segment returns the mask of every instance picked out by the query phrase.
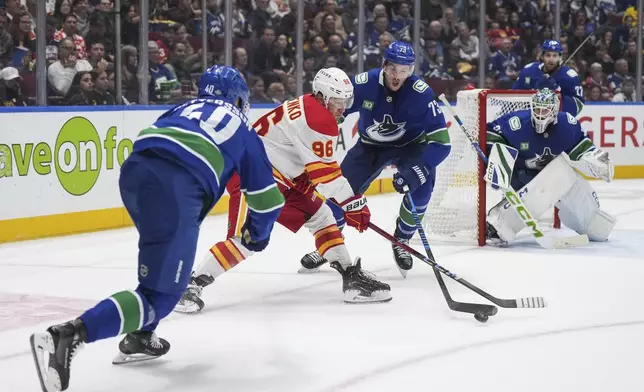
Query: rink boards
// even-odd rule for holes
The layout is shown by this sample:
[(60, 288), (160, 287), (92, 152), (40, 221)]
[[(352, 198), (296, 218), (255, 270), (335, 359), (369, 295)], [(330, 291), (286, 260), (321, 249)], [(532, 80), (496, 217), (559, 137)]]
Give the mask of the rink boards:
[[(115, 228), (132, 224), (122, 204), (118, 190), (118, 176), (120, 166), (130, 153), (138, 132), (152, 123), (165, 109), (158, 106), (120, 107), (63, 107), (3, 109), (0, 113), (0, 234), (0, 242), (12, 241)], [(644, 104), (605, 104), (586, 106), (579, 120), (598, 146), (609, 151), (616, 165), (616, 178), (644, 178)], [(352, 114), (341, 126), (341, 134), (336, 143), (336, 153), (340, 161), (355, 142), (354, 128), (358, 116)], [(369, 189), (368, 194), (391, 192), (391, 170), (385, 170)], [(255, 105), (249, 116), (252, 122), (273, 106)], [(211, 213), (226, 213), (228, 196), (224, 196)]]

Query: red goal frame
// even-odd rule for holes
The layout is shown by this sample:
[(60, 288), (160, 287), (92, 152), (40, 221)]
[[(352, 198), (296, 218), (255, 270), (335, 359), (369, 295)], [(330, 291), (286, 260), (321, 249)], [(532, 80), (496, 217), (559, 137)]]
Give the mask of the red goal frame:
[[(487, 100), (489, 95), (498, 96), (526, 96), (534, 94), (536, 90), (509, 90), (487, 89), (478, 92), (478, 101), (479, 121), (478, 128), (479, 132), (478, 139), (479, 146), (484, 154), (487, 155), (486, 133), (480, 130), (486, 130), (487, 126)], [(484, 180), (484, 176), (486, 167), (482, 160), (478, 159), (478, 228), (478, 246), (485, 246), (485, 228), (487, 211), (486, 206), (486, 191), (487, 186)], [(554, 216), (553, 228), (560, 228), (560, 221), (556, 207), (553, 212)], [(560, 100), (560, 111), (561, 109), (561, 95), (558, 93)]]

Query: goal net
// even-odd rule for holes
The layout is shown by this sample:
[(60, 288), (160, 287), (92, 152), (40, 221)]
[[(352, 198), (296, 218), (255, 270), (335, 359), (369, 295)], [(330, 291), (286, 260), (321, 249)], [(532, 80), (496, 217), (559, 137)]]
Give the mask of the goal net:
[[(433, 240), (485, 244), (485, 216), (488, 210), (501, 200), (501, 193), (487, 188), (483, 179), (484, 167), (466, 136), (450, 116), (446, 114), (451, 142), (451, 154), (438, 166), (435, 186), (422, 224), (429, 238)], [(495, 90), (474, 89), (457, 92), (456, 112), (473, 138), (478, 141), (484, 152), (486, 151), (486, 124), (507, 113), (528, 108), (533, 91)]]

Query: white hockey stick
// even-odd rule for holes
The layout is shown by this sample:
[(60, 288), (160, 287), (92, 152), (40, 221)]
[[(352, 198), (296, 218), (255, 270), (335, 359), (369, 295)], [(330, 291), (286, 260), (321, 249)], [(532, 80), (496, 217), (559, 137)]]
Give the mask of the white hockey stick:
[[(589, 243), (588, 235), (578, 235), (567, 237), (553, 237), (545, 236), (537, 220), (533, 218), (516, 192), (511, 186), (506, 187), (504, 190), (506, 198), (511, 204), (513, 208), (524, 224), (531, 232), (537, 243), (541, 246), (549, 249), (575, 247), (585, 245)], [(473, 147), (485, 164), (488, 164), (488, 159), (483, 153), (479, 145), (468, 132), (461, 120), (451, 107), (444, 94), (441, 94), (438, 98), (444, 104), (443, 109), (448, 111), (470, 142)]]

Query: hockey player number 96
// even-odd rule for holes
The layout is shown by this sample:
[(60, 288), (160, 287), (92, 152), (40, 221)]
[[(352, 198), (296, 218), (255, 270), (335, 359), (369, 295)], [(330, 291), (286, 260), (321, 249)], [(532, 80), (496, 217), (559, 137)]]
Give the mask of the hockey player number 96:
[(317, 141), (312, 144), (312, 150), (319, 158), (332, 157), (333, 155), (333, 144), (331, 140), (328, 140), (325, 145), (322, 141)]
[(284, 115), (284, 106), (282, 105), (277, 107), (263, 116), (258, 119), (253, 125), (256, 131), (259, 136), (264, 136), (268, 131), (271, 125), (277, 125), (282, 119)]

